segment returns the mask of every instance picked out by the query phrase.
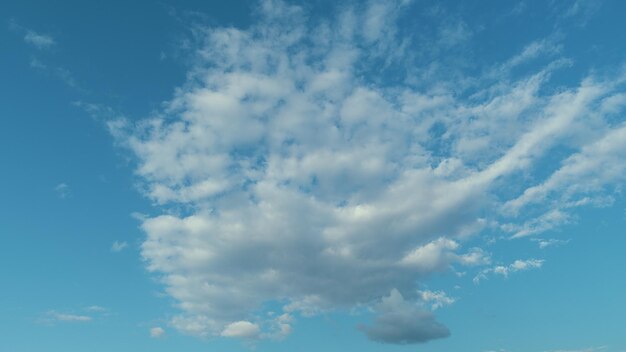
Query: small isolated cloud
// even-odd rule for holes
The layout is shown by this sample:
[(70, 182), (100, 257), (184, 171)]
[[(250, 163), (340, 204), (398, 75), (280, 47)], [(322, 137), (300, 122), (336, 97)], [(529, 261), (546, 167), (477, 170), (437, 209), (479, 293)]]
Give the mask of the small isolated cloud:
[(92, 316), (73, 314), (69, 313), (65, 313), (54, 311), (50, 311), (45, 314), (43, 321), (48, 322), (89, 322), (93, 320)]
[(54, 190), (57, 194), (57, 195), (60, 199), (64, 199), (68, 198), (71, 194), (69, 185), (65, 183), (61, 183), (56, 186), (55, 186)]
[(569, 239), (565, 240), (557, 239), (546, 239), (534, 238), (530, 240), (538, 244), (538, 245), (540, 249), (544, 249), (548, 247), (555, 246), (560, 246), (568, 244), (570, 241)]
[(398, 290), (393, 289), (388, 296), (382, 298), (381, 303), (374, 308), (378, 314), (373, 325), (361, 327), (369, 339), (378, 342), (396, 344), (406, 344), (423, 343), (433, 339), (444, 338), (450, 335), (448, 328), (436, 321), (434, 315), (430, 312), (421, 309), (412, 303), (405, 300)]
[(31, 58), (30, 65), (33, 68), (43, 70), (47, 69), (47, 65), (42, 62), (36, 58)]
[(154, 327), (150, 329), (149, 334), (150, 332), (150, 337), (154, 338), (158, 338), (162, 337), (165, 333), (165, 331), (163, 328), (159, 327)]
[(101, 313), (109, 311), (108, 310), (108, 309), (104, 307), (96, 305), (92, 305), (85, 308), (86, 311), (91, 312)]
[(260, 329), (258, 325), (247, 321), (239, 321), (228, 324), (221, 333), (221, 336), (226, 337), (232, 337), (249, 339), (253, 339), (258, 337), (260, 333)]
[[(41, 315), (41, 317), (36, 320), (40, 323), (47, 325), (54, 325), (60, 323), (87, 323), (99, 318), (109, 315), (109, 309), (98, 305), (90, 305), (77, 310), (69, 311), (50, 310)], [(81, 313), (76, 313), (80, 311)]]
[(112, 244), (111, 249), (111, 251), (116, 252), (120, 252), (125, 249), (128, 245), (129, 244), (125, 241), (116, 241)]
[(55, 40), (49, 35), (44, 34), (40, 34), (31, 30), (27, 30), (27, 31), (24, 37), (24, 41), (29, 44), (34, 46), (39, 49), (43, 49), (48, 48), (56, 44)]
[(493, 274), (502, 276), (507, 277), (512, 273), (534, 269), (541, 268), (545, 260), (537, 259), (530, 259), (526, 260), (517, 260), (508, 266), (504, 266), (500, 265), (490, 268), (482, 270), (479, 274), (474, 277), (473, 281), (476, 285), (482, 280), (487, 278), (487, 275)]

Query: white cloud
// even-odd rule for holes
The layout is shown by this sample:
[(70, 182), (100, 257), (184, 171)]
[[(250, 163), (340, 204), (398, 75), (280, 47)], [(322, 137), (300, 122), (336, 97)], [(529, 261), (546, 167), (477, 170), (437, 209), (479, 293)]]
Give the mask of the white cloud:
[(129, 244), (125, 241), (114, 241), (114, 242), (111, 247), (111, 251), (116, 252), (120, 252), (125, 249), (128, 245)]
[(93, 305), (85, 308), (85, 310), (89, 312), (93, 312), (100, 313), (107, 312), (108, 310), (107, 308), (95, 305)]
[(458, 263), (466, 265), (475, 265), (488, 264), (490, 260), (488, 256), (480, 249), (476, 248), (465, 254), (460, 255), (455, 252), (459, 247), (458, 243), (452, 240), (445, 238), (441, 238), (414, 249), (401, 259), (401, 264), (422, 272), (428, 273), (430, 272), (441, 271), (454, 263)]
[(150, 332), (150, 337), (154, 338), (158, 338), (162, 337), (165, 333), (165, 331), (163, 328), (159, 327), (154, 327), (150, 329), (149, 334)]
[(453, 304), (457, 300), (448, 296), (444, 291), (440, 291), (420, 290), (418, 294), (421, 300), (425, 302), (430, 304), (432, 309), (435, 310), (442, 307)]
[[(432, 68), (431, 61), (403, 51), (413, 38), (401, 38), (394, 21), (404, 3), (372, 2), (362, 9), (344, 8), (337, 17), (319, 21), (308, 18), (304, 10), (278, 1), (265, 1), (259, 7), (258, 22), (248, 28), (197, 28), (201, 42), (189, 80), (158, 115), (134, 124), (120, 119), (108, 123), (118, 142), (134, 152), (145, 194), (163, 209), (163, 215), (139, 218), (147, 237), (140, 250), (150, 270), (161, 276), (168, 294), (176, 300), (181, 312), (170, 324), (189, 334), (204, 336), (272, 336), (278, 326), (274, 318), (259, 318), (254, 315), (266, 302), (278, 303), (290, 317), (362, 306), (376, 307), (377, 323), (363, 330), (374, 340), (403, 343), (421, 342), (449, 334), (429, 312), (416, 311), (413, 317), (386, 307), (386, 301), (413, 307), (420, 299), (415, 286), (431, 274), (462, 266), (485, 275), (505, 275), (542, 266), (542, 260), (517, 261), (510, 265), (479, 269), (490, 262), (490, 254), (467, 243), (491, 223), (518, 238), (546, 231), (571, 221), (570, 211), (585, 197), (605, 196), (623, 176), (623, 130), (604, 118), (599, 105), (614, 114), (622, 108), (616, 97), (625, 77), (617, 75), (609, 81), (591, 77), (574, 86), (549, 89), (550, 74), (563, 66), (559, 58), (542, 69), (513, 80), (508, 75), (509, 68), (542, 55), (557, 56), (556, 44), (546, 40), (521, 49), (522, 53), (481, 77), (453, 77)], [(572, 151), (545, 180), (537, 170), (551, 150), (565, 146)], [(427, 41), (426, 46), (443, 56), (450, 49), (450, 43)], [(448, 34), (457, 41), (472, 40), (456, 27)], [(386, 73), (407, 72), (405, 77), (388, 82)], [(591, 182), (580, 186), (580, 176)], [(374, 13), (394, 14), (383, 18)]]
[(473, 282), (476, 284), (480, 283), (481, 280), (487, 279), (487, 275), (500, 275), (507, 278), (510, 274), (522, 271), (526, 271), (532, 269), (537, 269), (542, 267), (545, 260), (539, 259), (529, 259), (527, 260), (516, 260), (511, 264), (507, 266), (502, 265), (498, 265), (491, 268), (485, 269), (480, 272), (474, 277)]
[(24, 37), (24, 41), (29, 44), (34, 46), (39, 49), (43, 49), (51, 47), (56, 44), (55, 40), (49, 35), (41, 34), (31, 30), (27, 30)]
[(540, 249), (542, 249), (553, 246), (559, 246), (567, 244), (571, 241), (569, 240), (551, 239), (547, 239), (533, 238), (532, 241), (537, 242), (538, 245)]
[(250, 339), (258, 337), (260, 333), (260, 329), (258, 325), (247, 321), (239, 321), (228, 324), (221, 333), (221, 336), (226, 337), (233, 337)]
[(525, 237), (545, 232), (559, 226), (570, 222), (570, 218), (569, 214), (557, 208), (549, 210), (548, 212), (537, 217), (529, 220), (521, 224), (507, 224), (502, 226), (503, 230), (509, 232), (513, 232), (512, 238), (518, 238)]
[(49, 311), (43, 320), (47, 322), (89, 322), (93, 320), (91, 316), (66, 313), (59, 312), (55, 311)]
[(604, 134), (599, 135), (596, 139), (582, 148), (579, 152), (572, 155), (562, 162), (562, 166), (541, 184), (528, 188), (518, 197), (509, 201), (505, 205), (506, 209), (513, 212), (518, 212), (525, 207), (545, 201), (549, 196), (560, 197), (560, 204), (573, 206), (584, 205), (588, 202), (577, 203), (572, 201), (585, 199), (588, 194), (596, 195), (611, 186), (618, 185), (626, 179), (626, 160), (623, 156), (626, 149), (626, 124), (621, 124), (611, 128)]

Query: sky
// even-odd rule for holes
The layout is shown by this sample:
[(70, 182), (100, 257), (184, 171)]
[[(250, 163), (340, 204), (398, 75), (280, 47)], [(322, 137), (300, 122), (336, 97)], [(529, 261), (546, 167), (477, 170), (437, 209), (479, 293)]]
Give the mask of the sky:
[(0, 352), (49, 351), (466, 351), (625, 352), (626, 216), (626, 49), (623, 1), (431, 1), (427, 0), (351, 1), (157, 1), (26, 1), (0, 3), (0, 214)]

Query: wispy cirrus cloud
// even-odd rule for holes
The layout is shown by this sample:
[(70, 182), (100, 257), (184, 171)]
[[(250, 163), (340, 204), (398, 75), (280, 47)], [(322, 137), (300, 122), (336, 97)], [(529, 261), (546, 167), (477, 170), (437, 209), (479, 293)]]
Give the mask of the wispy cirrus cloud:
[(45, 324), (66, 323), (87, 323), (92, 321), (93, 317), (89, 315), (69, 313), (52, 310), (45, 313), (39, 320), (41, 322)]
[(111, 251), (114, 252), (120, 252), (124, 250), (128, 245), (129, 244), (125, 241), (114, 241), (112, 245), (111, 246)]
[(78, 310), (60, 311), (62, 310), (50, 310), (44, 313), (38, 320), (38, 322), (49, 325), (54, 325), (60, 323), (88, 323), (94, 321), (95, 319), (109, 315), (109, 309), (96, 305), (91, 305)]
[(51, 60), (42, 59), (44, 49), (50, 49), (59, 45), (51, 35), (37, 32), (34, 30), (20, 25), (14, 18), (8, 21), (8, 26), (10, 30), (19, 35), (22, 36), (25, 43), (39, 50), (39, 55), (30, 57), (30, 67), (41, 72), (60, 80), (69, 86), (80, 91), (86, 91), (78, 84), (77, 80), (71, 70), (66, 67), (50, 63)]
[(108, 309), (104, 307), (96, 305), (92, 305), (85, 308), (86, 311), (91, 312), (99, 313), (103, 313), (108, 311)]
[(47, 49), (56, 45), (56, 41), (51, 35), (38, 32), (32, 29), (25, 27), (18, 23), (18, 21), (14, 19), (10, 19), (8, 22), (8, 29), (20, 35), (23, 35), (24, 42), (38, 49)]
[(570, 241), (569, 239), (565, 240), (557, 239), (549, 239), (533, 238), (531, 240), (537, 243), (540, 249), (541, 248), (542, 249), (554, 246), (560, 246), (568, 244)]
[(71, 196), (71, 191), (70, 186), (66, 183), (63, 182), (58, 184), (54, 187), (54, 190), (59, 198), (61, 199), (65, 199)]
[[(435, 292), (419, 291), (416, 283), (457, 266), (476, 271), (478, 279), (540, 268), (544, 260), (531, 259), (490, 267), (490, 254), (470, 241), (490, 228), (516, 239), (534, 235), (568, 223), (575, 208), (595, 204), (581, 200), (608, 196), (624, 178), (624, 123), (607, 116), (623, 109), (619, 102), (626, 78), (621, 70), (611, 77), (589, 76), (571, 86), (550, 88), (552, 74), (569, 66), (554, 39), (539, 40), (521, 48), (514, 57), (481, 70), (464, 71), (469, 63), (451, 60), (472, 41), (472, 31), (461, 19), (452, 27), (442, 24), (434, 38), (411, 37), (397, 26), (409, 2), (369, 2), (363, 7), (342, 7), (333, 18), (312, 19), (303, 8), (278, 1), (263, 1), (258, 4), (256, 22), (247, 29), (197, 27), (196, 63), (184, 84), (159, 115), (134, 123), (121, 119), (109, 121), (110, 131), (137, 157), (137, 170), (146, 196), (163, 210), (163, 215), (140, 218), (146, 238), (140, 249), (150, 271), (160, 274), (167, 293), (177, 300), (182, 313), (171, 320), (172, 326), (192, 335), (261, 338), (271, 336), (276, 331), (291, 332), (291, 318), (367, 306), (377, 315), (372, 325), (360, 327), (371, 340), (389, 343), (420, 343), (450, 335), (423, 302), (442, 305), (453, 300)], [(548, 154), (565, 144), (570, 152), (547, 177), (530, 178)], [(281, 323), (256, 313), (269, 302), (282, 306)], [(515, 76), (509, 72), (541, 56), (549, 63)], [(580, 178), (591, 181), (581, 187)]]
[(165, 335), (165, 331), (163, 328), (159, 327), (154, 327), (150, 329), (149, 334), (150, 332), (150, 337), (155, 338), (160, 338), (164, 336)]
[(36, 32), (32, 30), (26, 30), (26, 34), (24, 36), (24, 41), (29, 44), (39, 49), (43, 49), (51, 47), (55, 45), (56, 43), (53, 37), (49, 35), (45, 34), (41, 34)]

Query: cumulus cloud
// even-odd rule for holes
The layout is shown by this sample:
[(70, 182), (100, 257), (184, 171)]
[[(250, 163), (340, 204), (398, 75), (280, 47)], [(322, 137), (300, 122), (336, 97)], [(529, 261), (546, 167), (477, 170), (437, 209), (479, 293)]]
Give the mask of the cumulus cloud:
[(423, 343), (433, 339), (448, 337), (450, 333), (446, 327), (436, 321), (431, 313), (425, 310), (421, 310), (413, 304), (404, 300), (403, 296), (395, 289), (390, 292), (389, 296), (384, 297), (379, 305), (375, 308), (379, 314), (376, 319), (373, 325), (360, 327), (371, 340), (384, 343), (403, 344)]
[(260, 330), (259, 325), (246, 321), (239, 321), (228, 324), (221, 333), (221, 336), (226, 337), (234, 337), (245, 338), (249, 339), (258, 337)]
[[(160, 274), (167, 293), (176, 300), (181, 311), (170, 323), (185, 333), (200, 336), (271, 337), (278, 331), (291, 332), (291, 324), (257, 316), (265, 303), (276, 303), (291, 318), (362, 306), (372, 307), (376, 315), (373, 325), (361, 328), (372, 340), (397, 343), (416, 343), (448, 336), (449, 330), (435, 320), (432, 312), (416, 308), (419, 301), (430, 299), (436, 305), (435, 293), (418, 293), (415, 283), (458, 266), (477, 271), (480, 275), (504, 274), (541, 267), (542, 260), (517, 261), (510, 265), (486, 268), (492, 255), (469, 242), (487, 228), (498, 229), (516, 238), (533, 235), (570, 222), (573, 209), (586, 204), (581, 199), (608, 195), (616, 183), (624, 180), (623, 135), (626, 128), (605, 117), (599, 107), (608, 106), (606, 114), (622, 110), (617, 97), (626, 77), (620, 74), (608, 79), (589, 77), (572, 87), (549, 88), (551, 73), (566, 66), (559, 58), (539, 70), (511, 78), (510, 69), (542, 55), (557, 56), (556, 44), (543, 40), (521, 49), (521, 54), (478, 77), (458, 77), (463, 68), (435, 69), (430, 58), (415, 52), (437, 53), (440, 64), (472, 39), (465, 24), (447, 28), (447, 41), (405, 37), (396, 23), (408, 3), (372, 1), (360, 8), (342, 7), (333, 18), (310, 19), (304, 9), (277, 1), (262, 1), (257, 8), (257, 22), (246, 29), (202, 27), (196, 29), (199, 42), (188, 82), (179, 89), (161, 113), (137, 123), (115, 119), (108, 123), (118, 142), (137, 156), (137, 172), (146, 196), (164, 211), (162, 215), (140, 218), (146, 238), (140, 249), (150, 271)], [(531, 177), (552, 150), (565, 146), (572, 151), (551, 174), (536, 181)]]

